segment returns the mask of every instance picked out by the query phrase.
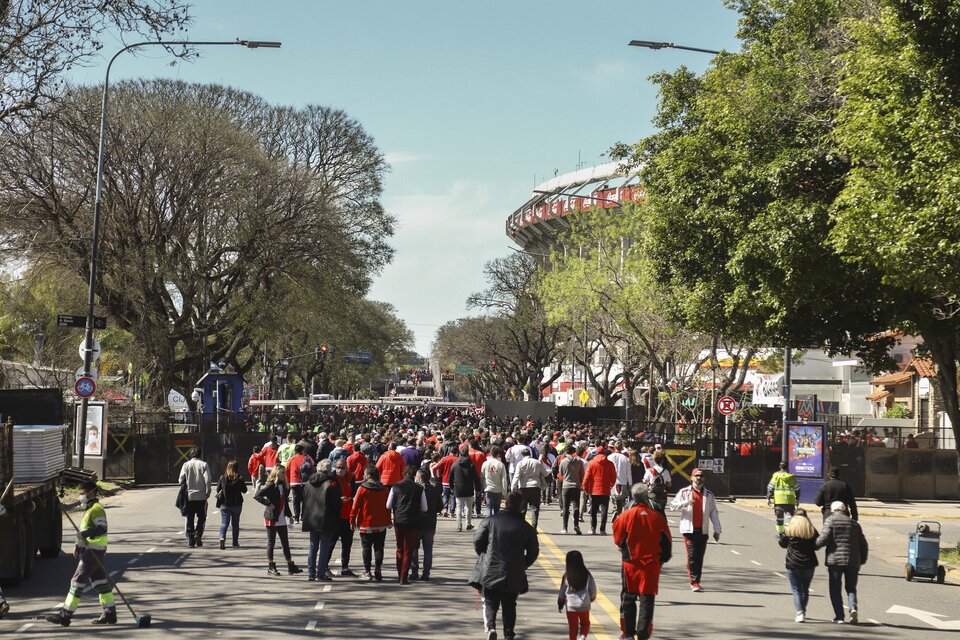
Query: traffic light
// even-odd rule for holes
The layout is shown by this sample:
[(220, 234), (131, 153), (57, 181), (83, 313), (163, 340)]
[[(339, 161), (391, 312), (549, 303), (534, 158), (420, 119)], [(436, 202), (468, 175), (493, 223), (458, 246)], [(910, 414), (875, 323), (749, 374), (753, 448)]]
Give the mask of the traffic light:
[(492, 360), (490, 363), (490, 365), (492, 368), (496, 368), (497, 364), (497, 362), (496, 360)]
[(322, 355), (326, 355), (329, 351), (329, 346), (326, 344), (322, 344), (320, 348), (321, 353)]

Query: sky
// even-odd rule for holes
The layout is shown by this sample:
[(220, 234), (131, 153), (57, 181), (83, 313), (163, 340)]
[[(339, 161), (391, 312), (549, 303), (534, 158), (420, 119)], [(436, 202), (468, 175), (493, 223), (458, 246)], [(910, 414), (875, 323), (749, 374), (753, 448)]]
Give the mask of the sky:
[[(206, 47), (194, 61), (174, 61), (158, 48), (123, 54), (114, 65), (110, 80), (165, 77), (194, 82), (224, 84), (260, 95), (271, 103), (296, 106), (320, 104), (341, 108), (361, 123), (391, 164), (383, 196), (384, 205), (399, 221), (392, 243), (397, 255), (375, 280), (368, 297), (392, 303), (415, 335), (417, 351), (427, 356), (438, 326), (473, 313), (464, 306), (468, 295), (484, 289), (483, 265), (489, 260), (509, 254), (511, 243), (505, 235), (505, 218), (528, 198), (535, 185), (553, 175), (608, 161), (604, 153), (616, 142), (633, 142), (654, 131), (650, 121), (656, 109), (656, 91), (648, 76), (684, 65), (701, 72), (712, 56), (669, 49), (656, 51), (626, 46), (631, 39), (656, 40), (710, 49), (736, 49), (736, 14), (724, 8), (720, 0), (647, 0), (578, 2), (570, 0), (496, 0), (485, 2), (407, 0), (293, 1), (200, 0), (190, 9), (194, 20), (186, 35), (193, 40), (257, 39), (282, 41), (282, 49)], [(98, 59), (71, 74), (71, 80), (83, 84), (102, 83), (106, 59)], [(120, 40), (106, 43), (107, 56), (120, 46)]]

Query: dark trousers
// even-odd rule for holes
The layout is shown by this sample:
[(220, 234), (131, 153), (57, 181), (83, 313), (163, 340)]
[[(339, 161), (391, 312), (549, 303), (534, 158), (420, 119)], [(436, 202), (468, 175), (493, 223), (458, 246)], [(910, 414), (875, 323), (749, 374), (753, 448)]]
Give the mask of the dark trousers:
[(484, 492), (477, 492), (475, 496), (475, 503), (474, 505), (475, 509), (475, 513), (478, 518), (482, 516), (482, 508), (484, 496)]
[(590, 498), (591, 502), (590, 510), (591, 518), (591, 529), (596, 530), (598, 521), (598, 511), (600, 515), (600, 524), (599, 528), (601, 532), (605, 531), (608, 514), (609, 503), (610, 497), (608, 496), (591, 494)]
[(689, 579), (691, 584), (701, 582), (703, 562), (708, 540), (708, 536), (701, 531), (703, 530), (698, 530), (691, 533), (683, 533), (687, 556), (687, 567)]
[(225, 540), (228, 527), (228, 524), (232, 529), (232, 540), (233, 546), (239, 545), (239, 520), (242, 509), (242, 505), (228, 506), (225, 505), (220, 508), (221, 518), (220, 534), (219, 535), (220, 540)]
[(541, 489), (538, 487), (534, 487), (530, 488), (521, 488), (520, 491), (526, 501), (527, 510), (532, 510), (532, 525), (536, 528), (538, 524), (541, 502)]
[(491, 517), (498, 514), (500, 510), (503, 494), (486, 491), (487, 516)]
[(842, 589), (846, 591), (848, 599), (848, 608), (852, 611), (857, 609), (857, 588), (859, 567), (847, 566), (828, 566), (829, 586), (829, 592), (836, 619), (844, 620)]
[(386, 536), (386, 530), (368, 533), (361, 533), (360, 536), (362, 551), (363, 564), (366, 572), (371, 574), (371, 564), (374, 563), (375, 570), (375, 574), (381, 575), (384, 553), (384, 548)]
[(285, 526), (267, 526), (267, 558), (270, 565), (274, 564), (274, 552), (278, 535), (279, 537), (284, 557), (289, 565), (292, 560), (288, 535), (288, 528)]
[(304, 488), (302, 484), (298, 484), (296, 485), (291, 485), (291, 504), (294, 521), (299, 522), (301, 517), (304, 494)]
[(502, 614), (504, 637), (509, 640), (515, 636), (516, 608), (518, 594), (505, 592), (493, 589), (483, 588), (482, 593), (484, 604), (483, 614), (485, 629), (490, 632), (496, 630), (496, 621), (498, 610), (502, 608)]
[(330, 550), (334, 532), (309, 531), (310, 540), (308, 554), (307, 567), (308, 577), (312, 579), (318, 576), (322, 578), (326, 574), (331, 554)]
[[(418, 540), (414, 551), (411, 568), (414, 573), (420, 573), (421, 577), (425, 578), (429, 578), (432, 567), (433, 549), (436, 529), (420, 529)], [(422, 546), (423, 552), (423, 557), (422, 574), (420, 571), (420, 565), (418, 559), (419, 551)]]
[(646, 640), (650, 638), (653, 630), (653, 624), (655, 601), (655, 596), (633, 593), (622, 591), (621, 596), (621, 611), (623, 634), (625, 638), (632, 638), (636, 635), (639, 640)]
[(574, 528), (579, 530), (580, 502), (580, 498), (581, 490), (577, 487), (564, 487), (561, 492), (562, 512), (562, 527), (565, 531), (568, 527), (570, 511), (572, 507), (574, 515)]
[(397, 546), (396, 551), (396, 559), (398, 576), (402, 582), (408, 580), (411, 566), (416, 549), (417, 542), (419, 538), (419, 529), (413, 527), (398, 525), (394, 525)]
[(187, 502), (186, 509), (186, 534), (188, 539), (197, 538), (201, 538), (203, 534), (206, 517), (207, 502), (205, 500), (191, 500)]
[(453, 491), (449, 485), (442, 485), (442, 503), (443, 511), (447, 512), (451, 514), (454, 512), (455, 499)]
[(346, 571), (349, 567), (353, 538), (353, 531), (349, 523), (349, 519), (342, 518), (340, 522), (340, 529), (333, 534), (330, 547), (330, 556), (327, 560), (328, 566), (338, 541), (341, 541), (341, 569)]

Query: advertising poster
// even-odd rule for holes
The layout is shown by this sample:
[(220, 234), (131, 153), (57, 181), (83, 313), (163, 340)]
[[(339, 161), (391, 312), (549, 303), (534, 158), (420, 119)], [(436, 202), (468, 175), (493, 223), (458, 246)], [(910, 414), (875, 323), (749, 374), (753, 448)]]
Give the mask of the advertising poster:
[(104, 402), (89, 402), (87, 411), (86, 438), (85, 442), (81, 442), (82, 432), (80, 425), (81, 408), (78, 403), (76, 410), (76, 427), (77, 451), (82, 447), (85, 456), (100, 457), (104, 456), (103, 449), (106, 439), (106, 407)]
[(788, 471), (799, 478), (823, 478), (825, 455), (824, 443), (826, 428), (826, 423), (809, 423), (787, 422), (788, 436)]

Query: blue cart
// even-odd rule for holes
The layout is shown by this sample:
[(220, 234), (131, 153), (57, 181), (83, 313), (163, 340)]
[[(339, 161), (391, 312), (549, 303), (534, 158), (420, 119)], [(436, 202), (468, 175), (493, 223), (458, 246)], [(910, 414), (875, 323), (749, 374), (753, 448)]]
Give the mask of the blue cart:
[[(910, 534), (908, 544), (908, 561), (905, 567), (905, 577), (908, 582), (918, 578), (923, 578), (943, 584), (945, 580), (945, 568), (939, 564), (939, 556), (941, 532), (941, 526), (939, 522), (931, 521), (920, 521), (915, 531)], [(930, 525), (935, 525), (935, 531)]]

